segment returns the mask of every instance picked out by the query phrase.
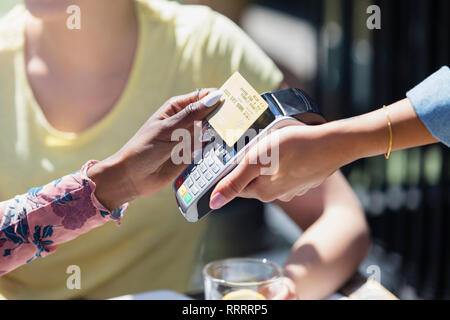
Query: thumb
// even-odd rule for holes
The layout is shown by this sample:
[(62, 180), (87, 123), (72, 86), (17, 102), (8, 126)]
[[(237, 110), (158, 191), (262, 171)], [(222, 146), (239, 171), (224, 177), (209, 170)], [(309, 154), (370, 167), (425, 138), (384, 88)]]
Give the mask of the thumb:
[(247, 155), (244, 160), (231, 172), (220, 181), (216, 186), (214, 190), (211, 195), (210, 202), (210, 207), (214, 210), (219, 209), (239, 195), (247, 186), (251, 182), (258, 176), (258, 166), (254, 165), (250, 165)]
[(217, 90), (210, 93), (199, 101), (190, 104), (180, 111), (171, 117), (166, 120), (170, 121), (172, 126), (179, 128), (183, 128), (192, 127), (194, 121), (202, 120), (216, 108), (219, 104), (223, 95), (223, 91)]

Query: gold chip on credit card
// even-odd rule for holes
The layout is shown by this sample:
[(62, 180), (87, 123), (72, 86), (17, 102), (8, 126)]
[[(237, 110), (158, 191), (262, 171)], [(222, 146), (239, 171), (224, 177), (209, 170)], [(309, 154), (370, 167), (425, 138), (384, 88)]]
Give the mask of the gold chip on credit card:
[(224, 102), (207, 119), (208, 122), (226, 143), (230, 147), (234, 145), (238, 140), (261, 115), (268, 107), (268, 104), (250, 84), (237, 72), (228, 79), (221, 89), (224, 94), (223, 97)]

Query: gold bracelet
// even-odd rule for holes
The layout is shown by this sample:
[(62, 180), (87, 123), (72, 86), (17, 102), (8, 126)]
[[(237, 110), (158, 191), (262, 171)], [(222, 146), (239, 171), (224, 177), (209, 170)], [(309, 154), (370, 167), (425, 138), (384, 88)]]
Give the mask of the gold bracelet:
[(390, 120), (389, 112), (386, 106), (384, 104), (383, 108), (386, 112), (387, 122), (388, 120), (389, 138), (389, 145), (387, 153), (385, 154), (385, 158), (388, 159), (389, 159), (391, 154), (393, 142), (393, 135), (391, 119)]

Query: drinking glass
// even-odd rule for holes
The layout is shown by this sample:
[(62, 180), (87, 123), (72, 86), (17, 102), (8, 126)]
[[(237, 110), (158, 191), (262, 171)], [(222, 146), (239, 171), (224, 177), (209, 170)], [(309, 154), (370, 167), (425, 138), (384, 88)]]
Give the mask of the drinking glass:
[(222, 299), (229, 300), (256, 300), (271, 299), (282, 286), (283, 273), (281, 267), (274, 263), (266, 259), (238, 258), (234, 258), (211, 262), (203, 268), (205, 300), (218, 300)]

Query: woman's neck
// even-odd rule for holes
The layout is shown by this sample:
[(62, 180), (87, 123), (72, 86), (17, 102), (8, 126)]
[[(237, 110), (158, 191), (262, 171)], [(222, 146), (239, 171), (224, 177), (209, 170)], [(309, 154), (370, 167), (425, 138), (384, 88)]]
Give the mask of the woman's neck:
[(56, 18), (48, 19), (35, 17), (30, 15), (26, 25), (26, 47), (28, 57), (38, 57), (54, 67), (60, 72), (70, 74), (77, 72), (106, 72), (105, 66), (117, 66), (130, 49), (134, 51), (137, 39), (137, 19), (133, 0), (80, 0), (76, 3), (80, 9), (80, 29), (70, 29), (67, 25), (67, 21), (72, 14), (62, 14)]

